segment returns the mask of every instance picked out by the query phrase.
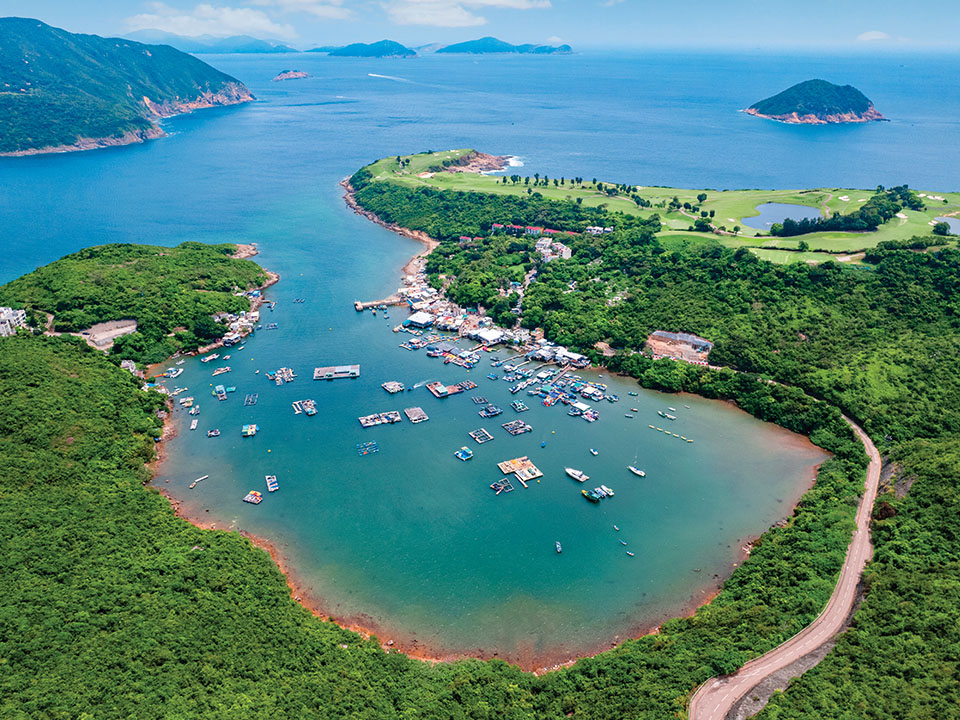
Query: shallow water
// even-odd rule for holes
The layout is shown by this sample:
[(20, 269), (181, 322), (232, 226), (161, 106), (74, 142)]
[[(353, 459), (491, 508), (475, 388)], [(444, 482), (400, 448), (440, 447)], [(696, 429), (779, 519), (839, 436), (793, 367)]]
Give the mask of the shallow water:
[(805, 219), (815, 219), (823, 217), (817, 208), (795, 204), (777, 203), (765, 203), (757, 206), (759, 215), (743, 218), (742, 222), (749, 227), (762, 230), (768, 230), (775, 223), (780, 223), (787, 218), (799, 221)]

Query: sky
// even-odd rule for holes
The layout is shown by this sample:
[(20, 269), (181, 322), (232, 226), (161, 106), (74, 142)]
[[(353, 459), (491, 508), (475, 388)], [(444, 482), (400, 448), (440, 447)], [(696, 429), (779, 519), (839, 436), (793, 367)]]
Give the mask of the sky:
[(169, 0), (148, 2), (133, 0), (0, 0), (0, 15), (31, 16), (71, 31), (117, 36), (136, 30), (157, 29), (184, 35), (248, 35), (279, 40), (298, 48), (392, 39), (413, 46), (435, 42), (450, 43), (490, 35), (512, 42), (568, 43), (577, 48), (615, 47), (628, 48), (832, 49), (871, 52), (925, 49), (936, 51), (960, 51), (960, 19), (956, 0), (929, 0), (913, 7), (889, 0), (685, 0), (679, 3), (662, 0), (349, 0)]

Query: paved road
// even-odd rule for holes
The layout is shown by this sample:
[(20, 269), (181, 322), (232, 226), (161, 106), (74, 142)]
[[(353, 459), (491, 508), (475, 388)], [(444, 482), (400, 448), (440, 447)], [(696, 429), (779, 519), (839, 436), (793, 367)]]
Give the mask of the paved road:
[(846, 419), (864, 445), (870, 459), (865, 482), (865, 488), (856, 517), (856, 526), (836, 588), (823, 612), (807, 627), (792, 638), (766, 654), (747, 663), (735, 675), (712, 678), (702, 685), (690, 701), (689, 720), (723, 720), (736, 703), (761, 681), (824, 644), (841, 629), (852, 608), (861, 574), (873, 551), (869, 530), (869, 523), (878, 488), (881, 466), (880, 456), (876, 448), (860, 427)]

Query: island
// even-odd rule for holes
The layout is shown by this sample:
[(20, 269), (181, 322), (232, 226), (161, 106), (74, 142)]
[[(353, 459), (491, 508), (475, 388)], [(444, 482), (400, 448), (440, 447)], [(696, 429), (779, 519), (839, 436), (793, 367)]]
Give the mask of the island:
[(372, 43), (355, 43), (328, 51), (330, 57), (356, 57), (379, 58), (397, 58), (414, 57), (417, 53), (413, 50), (395, 41), (387, 39)]
[(274, 54), (297, 53), (297, 50), (281, 43), (252, 37), (245, 35), (225, 37), (216, 37), (205, 35), (190, 37), (150, 29), (131, 32), (125, 36), (129, 39), (147, 44), (168, 45), (183, 52), (194, 54)]
[(789, 124), (810, 124), (814, 125), (860, 123), (886, 120), (863, 93), (851, 85), (840, 86), (822, 79), (812, 79), (797, 84), (778, 94), (758, 102), (743, 111), (748, 114)]
[(158, 120), (198, 109), (246, 103), (255, 98), (239, 80), (188, 54), (165, 45), (146, 45), (128, 40), (70, 33), (33, 19), (2, 18), (0, 26), (0, 81), (3, 85), (0, 100), (0, 157), (83, 150), (136, 143), (163, 136)]
[(284, 70), (272, 79), (273, 82), (278, 82), (288, 80), (309, 78), (310, 76), (307, 72), (295, 70)]
[(573, 52), (571, 46), (565, 44), (557, 46), (530, 44), (513, 45), (497, 38), (488, 36), (480, 39), (453, 44), (437, 49), (436, 54), (569, 54)]

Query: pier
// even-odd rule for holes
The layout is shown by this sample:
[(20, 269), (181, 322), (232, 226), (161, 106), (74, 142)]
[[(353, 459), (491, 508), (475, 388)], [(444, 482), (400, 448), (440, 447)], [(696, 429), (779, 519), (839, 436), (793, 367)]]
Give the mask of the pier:
[(358, 300), (354, 302), (354, 307), (357, 312), (362, 312), (367, 309), (373, 308), (377, 308), (381, 306), (394, 306), (407, 305), (407, 302), (397, 295), (392, 295), (384, 299), (366, 302)]

